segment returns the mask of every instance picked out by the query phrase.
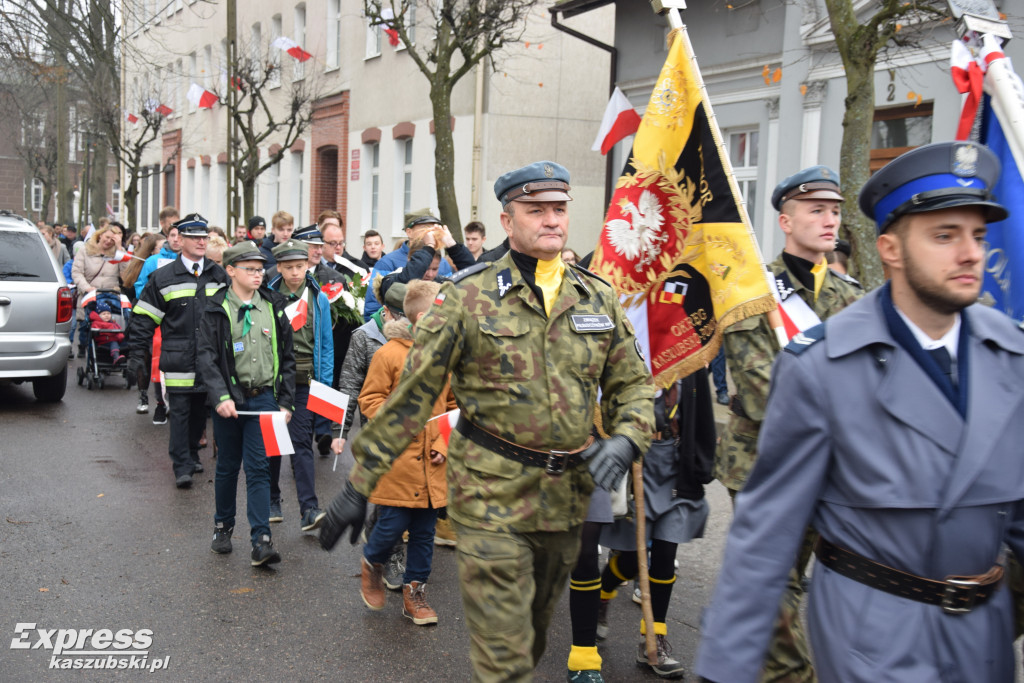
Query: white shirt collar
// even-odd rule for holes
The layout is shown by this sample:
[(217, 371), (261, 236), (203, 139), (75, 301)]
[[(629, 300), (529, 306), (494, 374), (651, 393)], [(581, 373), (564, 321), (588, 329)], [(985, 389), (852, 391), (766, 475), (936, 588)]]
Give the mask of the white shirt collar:
[(202, 272), (203, 268), (202, 260), (198, 261), (194, 261), (188, 258), (181, 254), (180, 257), (186, 269), (190, 272), (194, 272), (193, 264), (198, 263), (199, 267), (199, 274), (203, 273)]
[(961, 323), (961, 318), (958, 312), (953, 325), (940, 339), (933, 339), (923, 331), (914, 323), (894, 304), (895, 309), (912, 333), (919, 344), (927, 351), (945, 346), (950, 355), (952, 361), (956, 362)]

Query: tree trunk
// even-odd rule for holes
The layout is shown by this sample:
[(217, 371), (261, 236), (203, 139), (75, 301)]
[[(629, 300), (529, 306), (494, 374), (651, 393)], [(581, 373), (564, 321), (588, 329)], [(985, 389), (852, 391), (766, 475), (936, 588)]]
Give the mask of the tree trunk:
[(88, 190), (90, 194), (90, 203), (94, 220), (107, 215), (108, 196), (107, 192), (108, 148), (105, 142), (100, 136), (93, 139), (91, 164), (90, 181)]
[[(242, 197), (243, 209), (242, 213), (247, 219), (255, 215), (255, 193), (256, 177), (247, 176), (240, 179), (242, 187)], [(236, 222), (242, 222), (240, 218), (236, 216)], [(226, 229), (230, 230), (231, 226), (225, 226)]]
[(437, 76), (431, 85), (430, 96), (432, 107), (435, 132), (435, 178), (439, 212), (443, 224), (447, 225), (455, 239), (461, 243), (463, 237), (455, 189), (454, 172), (455, 155), (453, 134), (451, 124), (451, 86), (447, 81), (447, 73)]

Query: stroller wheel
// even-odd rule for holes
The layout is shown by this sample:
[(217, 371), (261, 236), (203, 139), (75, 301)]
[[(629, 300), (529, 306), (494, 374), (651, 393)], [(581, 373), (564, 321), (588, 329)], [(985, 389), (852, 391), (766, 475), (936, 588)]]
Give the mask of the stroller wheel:
[(101, 375), (98, 379), (98, 388), (103, 389), (105, 385), (105, 380), (103, 376)]
[(85, 373), (83, 367), (77, 367), (77, 382), (79, 386), (82, 386), (85, 378)]
[(94, 387), (94, 381), (91, 375), (87, 375), (87, 389), (91, 391)]

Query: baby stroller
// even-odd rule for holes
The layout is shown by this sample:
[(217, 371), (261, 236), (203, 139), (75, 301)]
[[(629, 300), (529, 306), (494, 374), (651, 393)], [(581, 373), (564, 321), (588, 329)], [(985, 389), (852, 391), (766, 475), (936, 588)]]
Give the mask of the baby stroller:
[[(82, 300), (82, 306), (87, 318), (99, 308), (111, 310), (111, 321), (117, 327), (99, 327), (93, 322), (88, 329), (86, 360), (85, 367), (78, 367), (78, 385), (85, 383), (90, 391), (96, 384), (100, 389), (104, 388), (106, 378), (112, 375), (120, 375), (124, 380), (126, 390), (133, 386), (133, 378), (126, 368), (123, 356), (115, 358), (109, 343), (103, 343), (100, 339), (110, 335), (123, 334), (126, 330), (131, 308), (130, 300), (118, 291), (97, 289), (85, 295)], [(122, 354), (126, 343), (123, 339), (119, 343)]]

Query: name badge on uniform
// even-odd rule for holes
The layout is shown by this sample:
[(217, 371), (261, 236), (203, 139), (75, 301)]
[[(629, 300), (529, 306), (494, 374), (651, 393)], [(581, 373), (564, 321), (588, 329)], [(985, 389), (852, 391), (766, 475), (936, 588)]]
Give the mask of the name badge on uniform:
[(578, 333), (589, 333), (609, 331), (614, 328), (614, 323), (608, 315), (598, 314), (593, 315), (571, 315), (571, 323), (574, 330)]
[(234, 342), (234, 353), (237, 354), (244, 352), (244, 342), (240, 341), (236, 341), (238, 342)]

